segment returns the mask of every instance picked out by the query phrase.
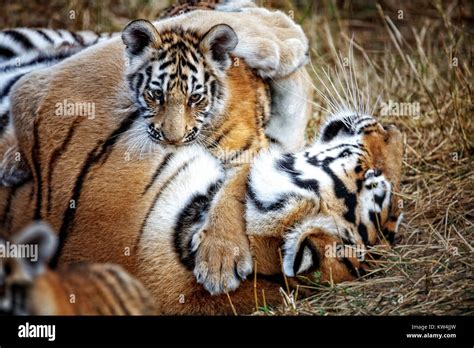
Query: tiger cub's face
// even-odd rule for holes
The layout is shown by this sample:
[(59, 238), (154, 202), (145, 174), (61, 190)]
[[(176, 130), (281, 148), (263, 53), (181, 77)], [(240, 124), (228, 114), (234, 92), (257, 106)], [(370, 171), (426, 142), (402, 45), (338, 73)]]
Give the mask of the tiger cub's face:
[[(327, 192), (323, 189), (321, 193), (323, 200), (331, 202), (331, 198), (336, 196), (338, 203), (344, 201), (342, 212), (345, 220), (355, 224), (359, 234), (366, 243), (372, 244), (379, 240), (392, 242), (400, 221), (401, 215), (396, 194), (400, 183), (403, 149), (402, 135), (395, 126), (383, 126), (370, 116), (342, 113), (330, 119), (322, 128), (319, 139), (305, 154), (308, 162), (319, 166), (332, 177), (333, 183), (326, 185), (320, 185), (327, 188)], [(324, 195), (330, 199), (325, 200)]]
[(168, 31), (158, 32), (151, 22), (138, 20), (130, 23), (123, 31), (122, 38), (126, 48), (127, 60), (126, 79), (136, 103), (141, 110), (144, 120), (141, 124), (150, 139), (154, 142), (164, 145), (182, 145), (191, 143), (198, 138), (202, 130), (221, 114), (225, 104), (226, 94), (225, 72), (231, 64), (229, 54), (237, 44), (237, 37), (232, 28), (224, 24), (213, 26), (204, 36), (190, 31)]

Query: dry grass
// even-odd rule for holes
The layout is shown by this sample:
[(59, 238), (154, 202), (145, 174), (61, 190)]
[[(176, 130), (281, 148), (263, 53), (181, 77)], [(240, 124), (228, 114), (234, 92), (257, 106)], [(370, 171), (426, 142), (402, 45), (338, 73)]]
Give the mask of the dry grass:
[[(354, 37), (356, 76), (363, 91), (369, 85), (370, 95), (366, 95), (375, 106), (375, 114), (383, 122), (396, 124), (406, 136), (406, 143), (401, 195), (405, 218), (395, 245), (391, 250), (376, 250), (382, 257), (375, 265), (372, 272), (359, 281), (328, 286), (313, 284), (314, 295), (305, 299), (272, 311), (262, 311), (277, 314), (360, 315), (416, 315), (433, 314), (474, 315), (474, 226), (474, 173), (472, 169), (473, 150), (472, 35), (473, 28), (468, 26), (467, 19), (472, 18), (473, 8), (461, 3), (417, 2), (412, 9), (384, 4), (377, 6), (371, 3), (352, 10), (327, 2), (315, 14), (306, 16), (302, 23), (313, 44), (312, 65), (316, 74), (323, 76), (322, 68), (335, 66), (338, 54), (347, 58), (350, 39)], [(380, 116), (382, 102), (420, 104), (420, 116), (406, 115)], [(309, 138), (316, 132), (324, 111), (316, 111), (308, 130)], [(316, 95), (315, 102), (327, 109), (324, 99)], [(403, 11), (403, 19), (398, 19), (399, 10)], [(423, 14), (416, 13), (416, 8), (422, 9)], [(337, 77), (333, 72), (331, 76), (334, 82)]]
[[(472, 170), (473, 148), (473, 118), (474, 110), (472, 98), (473, 6), (469, 1), (440, 2), (436, 1), (403, 2), (400, 6), (393, 1), (383, 1), (379, 7), (368, 1), (357, 2), (324, 0), (320, 1), (256, 1), (262, 5), (281, 9), (295, 15), (295, 20), (302, 24), (311, 41), (312, 51), (311, 60), (315, 71), (321, 75), (321, 67), (335, 66), (338, 52), (344, 57), (353, 35), (357, 66), (356, 75), (361, 84), (368, 78), (372, 102), (378, 97), (380, 102), (420, 103), (420, 115), (416, 117), (403, 115), (382, 117), (382, 121), (396, 124), (407, 137), (401, 195), (405, 217), (395, 246), (390, 250), (374, 250), (383, 255), (370, 274), (358, 281), (327, 286), (312, 283), (313, 296), (294, 302), (288, 294), (283, 294), (286, 304), (277, 309), (263, 308), (256, 314), (377, 315), (447, 314), (474, 315), (473, 243), (474, 239), (474, 175)], [(130, 18), (154, 18), (169, 1), (123, 1), (119, 0), (91, 1), (51, 1), (46, 7), (41, 0), (0, 3), (2, 8), (8, 9), (9, 16), (0, 19), (0, 27), (15, 26), (47, 26), (104, 31), (118, 31)], [(308, 128), (309, 139), (313, 136), (324, 112), (316, 110)], [(76, 10), (76, 20), (68, 19), (66, 10)], [(323, 98), (316, 95), (315, 102), (326, 108)], [(379, 115), (381, 110), (379, 102), (375, 115)]]

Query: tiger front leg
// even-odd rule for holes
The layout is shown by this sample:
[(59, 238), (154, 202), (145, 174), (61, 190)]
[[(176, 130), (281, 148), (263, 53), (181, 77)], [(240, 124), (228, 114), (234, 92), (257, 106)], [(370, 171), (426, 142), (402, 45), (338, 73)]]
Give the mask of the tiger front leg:
[(195, 254), (195, 263), (194, 274), (198, 283), (202, 284), (212, 295), (222, 294), (237, 289), (241, 281), (245, 279), (252, 271), (252, 257), (248, 238), (246, 232), (244, 214), (244, 205), (246, 182), (248, 167), (240, 169), (226, 181), (215, 198), (211, 207), (205, 225), (193, 237), (191, 243), (192, 250)]

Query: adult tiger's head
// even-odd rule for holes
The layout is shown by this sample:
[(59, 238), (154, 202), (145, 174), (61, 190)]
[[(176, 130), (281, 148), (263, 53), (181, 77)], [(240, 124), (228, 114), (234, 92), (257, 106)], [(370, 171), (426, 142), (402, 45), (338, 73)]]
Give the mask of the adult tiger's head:
[(128, 60), (126, 75), (127, 82), (139, 107), (143, 112), (144, 124), (148, 137), (161, 144), (174, 145), (188, 144), (197, 139), (202, 129), (212, 122), (215, 117), (221, 113), (225, 105), (226, 91), (225, 74), (230, 65), (230, 52), (236, 47), (238, 40), (234, 30), (229, 26), (224, 24), (216, 25), (203, 35), (188, 30), (158, 31), (150, 22), (143, 20), (136, 20), (127, 25), (122, 34)]
[(344, 218), (350, 222), (356, 223), (358, 232), (365, 244), (374, 244), (378, 238), (392, 243), (401, 218), (401, 211), (398, 203), (399, 199), (395, 193), (399, 188), (402, 167), (403, 145), (402, 135), (394, 125), (383, 126), (372, 117), (351, 112), (341, 112), (330, 118), (323, 126), (319, 137), (313, 146), (309, 148), (305, 155), (309, 163), (316, 165), (323, 169), (334, 181), (333, 185), (329, 185), (330, 189), (329, 196), (334, 195), (345, 200), (346, 211)]

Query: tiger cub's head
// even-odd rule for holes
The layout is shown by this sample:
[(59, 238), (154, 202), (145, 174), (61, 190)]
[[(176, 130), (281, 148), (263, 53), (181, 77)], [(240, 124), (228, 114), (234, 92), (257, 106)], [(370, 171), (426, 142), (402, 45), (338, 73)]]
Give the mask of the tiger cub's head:
[(234, 31), (230, 26), (222, 24), (214, 26), (205, 34), (185, 30), (159, 31), (150, 22), (143, 20), (136, 20), (126, 26), (122, 34), (122, 39), (126, 47), (127, 62), (126, 79), (136, 103), (141, 110), (144, 120), (141, 124), (150, 139), (157, 143), (167, 145), (180, 145), (192, 143), (204, 128), (223, 112), (226, 98), (225, 74), (230, 65), (230, 52), (236, 47), (238, 40)]
[[(403, 142), (401, 132), (394, 126), (383, 126), (371, 116), (348, 112), (341, 112), (330, 118), (322, 128), (318, 139), (308, 150), (305, 154), (309, 162), (322, 168), (332, 179), (332, 185), (320, 185), (329, 189), (321, 191), (322, 199), (330, 203), (332, 197), (337, 196), (337, 203), (344, 201), (341, 212), (345, 220), (356, 225), (357, 231), (366, 246), (382, 241), (393, 242), (394, 237), (401, 219), (401, 210), (399, 204), (399, 197), (395, 194), (399, 189), (402, 166), (403, 148)], [(325, 200), (324, 195), (329, 198)]]

